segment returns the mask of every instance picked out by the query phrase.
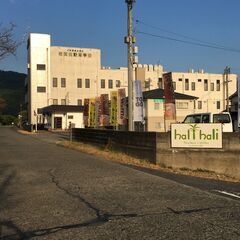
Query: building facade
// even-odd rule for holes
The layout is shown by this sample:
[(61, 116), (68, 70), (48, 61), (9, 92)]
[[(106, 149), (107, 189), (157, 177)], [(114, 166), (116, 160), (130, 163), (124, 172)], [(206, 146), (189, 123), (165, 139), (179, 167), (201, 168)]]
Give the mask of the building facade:
[(51, 46), (51, 36), (47, 34), (43, 34), (31, 33), (28, 40), (28, 71), (26, 100), (28, 107), (28, 119), (30, 124), (43, 123), (45, 120), (39, 110), (44, 107), (52, 105), (77, 105), (82, 106), (85, 98), (94, 98), (103, 94), (108, 94), (112, 91), (122, 88), (127, 88), (127, 68), (112, 69), (101, 66), (101, 49), (64, 47), (58, 46)]

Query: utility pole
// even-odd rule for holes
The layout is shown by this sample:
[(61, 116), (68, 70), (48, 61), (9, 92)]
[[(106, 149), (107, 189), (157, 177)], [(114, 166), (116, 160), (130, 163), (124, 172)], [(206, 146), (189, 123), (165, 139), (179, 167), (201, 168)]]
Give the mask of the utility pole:
[(133, 4), (137, 1), (135, 0), (125, 0), (126, 4), (127, 2), (128, 14), (128, 36), (125, 37), (125, 43), (128, 44), (128, 129), (129, 131), (133, 131), (134, 130), (133, 119), (133, 65), (134, 61), (133, 54), (133, 45), (136, 41), (135, 37), (133, 35), (132, 12)]
[(228, 86), (229, 82), (229, 77), (230, 71), (230, 67), (226, 66), (226, 68), (224, 70), (225, 79), (226, 93), (226, 110), (228, 113), (230, 109), (229, 108), (229, 84)]

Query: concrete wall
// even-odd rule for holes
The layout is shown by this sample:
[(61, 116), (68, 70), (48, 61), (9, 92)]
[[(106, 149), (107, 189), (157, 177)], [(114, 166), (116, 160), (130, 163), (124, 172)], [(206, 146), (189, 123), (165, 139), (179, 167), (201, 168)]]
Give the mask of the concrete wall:
[(240, 134), (236, 133), (223, 133), (223, 149), (175, 149), (170, 147), (170, 133), (161, 134), (163, 133), (157, 135), (157, 142), (156, 163), (167, 167), (180, 168), (187, 168), (193, 170), (202, 169), (215, 172), (221, 174), (223, 174), (240, 179)]

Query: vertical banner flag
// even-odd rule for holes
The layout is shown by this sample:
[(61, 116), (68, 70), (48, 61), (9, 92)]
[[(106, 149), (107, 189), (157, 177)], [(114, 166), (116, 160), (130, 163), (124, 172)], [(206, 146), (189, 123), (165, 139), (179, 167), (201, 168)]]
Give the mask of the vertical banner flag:
[(89, 99), (84, 99), (84, 126), (89, 126), (88, 123), (89, 108)]
[(110, 125), (113, 126), (117, 126), (117, 93), (119, 92), (115, 91), (111, 91), (110, 94), (110, 102), (111, 100), (110, 109)]
[(89, 101), (89, 116), (88, 121), (89, 119), (89, 125), (90, 127), (94, 127), (95, 125), (95, 99), (93, 98), (92, 97)]
[(95, 100), (95, 120), (94, 127), (97, 128), (100, 126), (100, 109), (101, 111), (100, 104), (100, 97), (96, 97)]
[(100, 126), (109, 126), (109, 95), (107, 94), (101, 94), (100, 99)]
[(120, 125), (125, 125), (127, 124), (126, 117), (126, 96), (125, 89), (118, 89), (118, 94), (117, 101), (118, 99), (117, 107), (118, 111), (117, 112), (117, 123)]
[(141, 85), (141, 81), (139, 80), (134, 80), (133, 83), (133, 97), (134, 95), (133, 102), (133, 107), (134, 105), (133, 114), (133, 121), (136, 122), (143, 122), (144, 118), (143, 117), (143, 99)]
[(168, 73), (163, 74), (164, 87), (165, 103), (165, 115), (164, 113), (165, 120), (176, 120), (176, 112), (175, 103), (174, 92), (172, 80), (172, 73), (170, 72)]

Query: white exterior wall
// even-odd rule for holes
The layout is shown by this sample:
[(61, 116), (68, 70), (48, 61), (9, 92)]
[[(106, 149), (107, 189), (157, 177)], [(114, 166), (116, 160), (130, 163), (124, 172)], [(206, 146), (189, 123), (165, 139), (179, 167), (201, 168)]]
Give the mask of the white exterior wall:
[[(30, 44), (28, 50), (28, 71), (30, 75), (28, 84), (29, 84), (28, 88), (30, 91), (28, 105), (29, 103), (29, 119), (32, 124), (35, 124), (37, 119), (34, 115), (34, 112), (37, 113), (37, 109), (47, 105), (48, 94), (49, 95), (51, 91), (49, 84), (50, 72), (50, 35), (44, 34), (36, 34), (30, 33)], [(44, 64), (46, 68), (43, 70), (37, 70), (37, 64)], [(37, 87), (45, 87), (47, 92), (37, 92)]]
[[(199, 72), (193, 73), (178, 73), (172, 72), (173, 80), (176, 84), (176, 92), (182, 93), (198, 97), (199, 98), (196, 103), (196, 108), (192, 113), (209, 112), (220, 112), (226, 109), (226, 86), (224, 76), (221, 74), (197, 73)], [(228, 85), (229, 89), (229, 96), (233, 94), (236, 90), (237, 79), (237, 75), (233, 74), (229, 74), (229, 81)], [(207, 92), (204, 88), (204, 79), (208, 80), (208, 89)], [(186, 83), (185, 80), (189, 78), (189, 91), (185, 87)], [(216, 86), (217, 88), (217, 80), (220, 80), (220, 91), (217, 91)], [(191, 85), (193, 81), (195, 84), (195, 90), (193, 90)], [(197, 107), (200, 100), (202, 103), (202, 108)], [(220, 102), (220, 107), (221, 108), (217, 109), (217, 102)], [(211, 90), (211, 84), (214, 84), (214, 91)], [(181, 81), (178, 80), (181, 79)]]

